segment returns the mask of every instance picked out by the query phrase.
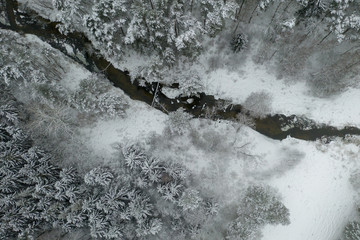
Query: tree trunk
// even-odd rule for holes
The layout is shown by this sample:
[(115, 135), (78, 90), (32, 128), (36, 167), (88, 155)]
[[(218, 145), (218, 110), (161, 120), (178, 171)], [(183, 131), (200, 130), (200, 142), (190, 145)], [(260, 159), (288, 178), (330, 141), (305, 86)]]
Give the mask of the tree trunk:
[(271, 19), (270, 24), (272, 23), (277, 13), (277, 12), (282, 4), (282, 2), (280, 2), (275, 11)]
[(236, 13), (235, 18), (237, 21), (237, 23), (233, 32), (233, 34), (235, 34), (237, 30), (240, 23), (241, 18), (240, 17), (241, 11), (246, 0), (243, 0), (238, 11)]
[(158, 90), (159, 86), (159, 82), (158, 81), (156, 89), (153, 96), (153, 102), (152, 100), (151, 106), (153, 107), (156, 100)]
[(12, 0), (6, 0), (6, 13), (9, 23), (12, 28), (16, 30), (18, 26), (17, 26), (16, 22), (15, 18), (16, 19), (14, 12), (17, 7), (17, 3)]
[(331, 31), (324, 37), (323, 38), (317, 45), (319, 45), (333, 32)]
[(277, 52), (277, 50), (274, 51), (274, 52), (268, 60), (269, 61), (271, 61), (274, 56)]
[(316, 24), (314, 28), (308, 31), (304, 38), (300, 40), (300, 42), (294, 46), (294, 48), (292, 50), (299, 48), (302, 42), (303, 42), (307, 39), (310, 34), (316, 30), (319, 25), (320, 27), (320, 25), (325, 18), (325, 15), (320, 21), (318, 24)]
[(235, 28), (233, 32), (233, 34), (235, 34), (237, 30), (240, 23), (240, 19), (239, 19)]
[(289, 2), (284, 9), (282, 15), (285, 13), (289, 6), (292, 2), (293, 1), (289, 1)]
[(147, 30), (147, 32), (150, 38), (150, 30), (147, 24), (145, 16), (143, 16), (143, 18), (144, 24)]
[(360, 62), (360, 61), (358, 61), (356, 62), (344, 67), (343, 71), (346, 72), (348, 72), (349, 69), (355, 66), (357, 66)]
[(178, 30), (177, 26), (177, 22), (175, 19), (174, 24), (174, 26), (175, 36), (178, 37)]
[(248, 22), (250, 24), (251, 21), (253, 17), (254, 12), (255, 12), (259, 5), (257, 2), (256, 6), (252, 12)]
[(341, 54), (341, 56), (342, 56), (354, 49), (359, 48), (360, 48), (359, 44), (358, 46), (354, 46), (349, 49)]
[(152, 10), (154, 10), (154, 6), (153, 5), (152, 0), (149, 0)]
[(243, 0), (241, 4), (238, 12), (236, 16), (236, 19), (239, 20), (240, 20), (240, 14), (244, 4), (246, 0)]

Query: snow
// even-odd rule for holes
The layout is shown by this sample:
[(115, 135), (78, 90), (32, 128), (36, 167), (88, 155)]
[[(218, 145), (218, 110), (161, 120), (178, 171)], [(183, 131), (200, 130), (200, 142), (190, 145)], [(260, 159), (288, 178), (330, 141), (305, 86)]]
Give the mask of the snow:
[(149, 136), (154, 133), (161, 134), (164, 127), (164, 122), (167, 118), (167, 115), (142, 103), (132, 100), (131, 101), (129, 110), (127, 109), (125, 118), (118, 118), (98, 120), (94, 125), (82, 129), (83, 138), (88, 142), (86, 144), (98, 154), (110, 158), (116, 151), (115, 146), (120, 143), (122, 144), (140, 142)]
[[(328, 145), (323, 145), (319, 143), (309, 142), (289, 138), (276, 145), (281, 145), (294, 147), (306, 154), (300, 162), (288, 171), (267, 180), (267, 183), (277, 188), (283, 197), (283, 202), (290, 211), (290, 216), (291, 224), (287, 226), (266, 226), (263, 232), (263, 240), (286, 240), (290, 239), (297, 240), (336, 240), (340, 235), (345, 224), (354, 217), (356, 211), (355, 204), (355, 198), (356, 194), (349, 182), (349, 178), (356, 159), (353, 155), (354, 148), (354, 144), (346, 145), (338, 141), (332, 142)], [(356, 156), (359, 156), (359, 148), (356, 146)], [(270, 159), (276, 156), (272, 155)]]
[(74, 56), (75, 55), (73, 49), (69, 44), (65, 43), (63, 44), (67, 52), (67, 54), (71, 55), (69, 56)]
[[(317, 142), (307, 142), (289, 137), (282, 141), (272, 140), (250, 129), (247, 129), (238, 134), (246, 134), (244, 141), (250, 141), (247, 153), (255, 155), (261, 160), (255, 165), (244, 165), (239, 159), (233, 159), (228, 168), (237, 173), (234, 177), (233, 183), (263, 183), (275, 187), (283, 197), (282, 201), (289, 210), (291, 224), (286, 226), (278, 225), (274, 226), (268, 225), (264, 228), (262, 240), (337, 240), (343, 230), (346, 223), (355, 218), (357, 194), (350, 184), (349, 179), (352, 172), (359, 167), (357, 161), (360, 153), (359, 144), (345, 143), (339, 139), (328, 144)], [(226, 188), (234, 193), (234, 189)], [(241, 173), (246, 175), (241, 177)]]
[(235, 103), (243, 103), (248, 96), (253, 92), (259, 92), (264, 91), (268, 93), (272, 96), (273, 100), (271, 104), (273, 114), (279, 113), (280, 114), (290, 115), (294, 114), (299, 116), (303, 115), (319, 123), (323, 123), (338, 127), (343, 127), (349, 125), (360, 127), (360, 104), (353, 104), (359, 100), (360, 88), (350, 88), (345, 92), (339, 95), (327, 98), (318, 98), (311, 95), (308, 86), (303, 82), (299, 82), (293, 83), (287, 79), (281, 80), (276, 78), (274, 74), (268, 72), (265, 66), (253, 63), (251, 59), (248, 59), (245, 65), (236, 71), (230, 71), (224, 68), (207, 73), (202, 78), (206, 93), (212, 95), (218, 98), (230, 99)]
[[(326, 145), (320, 142), (310, 142), (294, 139), (290, 137), (282, 141), (272, 140), (244, 126), (236, 133), (234, 124), (228, 121), (212, 122), (200, 119), (192, 119), (191, 124), (201, 135), (209, 131), (220, 134), (218, 137), (228, 136), (224, 141), (229, 150), (205, 151), (199, 147), (186, 135), (174, 140), (163, 139), (170, 144), (163, 149), (154, 150), (154, 154), (165, 159), (176, 159), (186, 165), (192, 173), (202, 178), (202, 184), (210, 187), (215, 197), (221, 196), (224, 204), (235, 201), (247, 185), (256, 183), (269, 184), (277, 189), (283, 198), (283, 202), (290, 212), (291, 224), (286, 226), (279, 225), (275, 226), (267, 225), (263, 231), (263, 240), (337, 240), (345, 225), (348, 221), (353, 219), (356, 212), (356, 193), (350, 185), (349, 178), (352, 171), (358, 168), (356, 160), (360, 154), (359, 146), (352, 143), (344, 143), (340, 138)], [(114, 147), (117, 143), (123, 143), (135, 141), (143, 141), (152, 134), (156, 133), (161, 137), (167, 119), (166, 115), (139, 102), (134, 102), (128, 111), (126, 119), (100, 120), (95, 125), (83, 130), (91, 148), (109, 157), (115, 152)], [(249, 144), (242, 151), (254, 157), (246, 158), (236, 150), (247, 143)], [(233, 145), (229, 145), (235, 138), (239, 140)]]
[(68, 68), (65, 74), (62, 79), (61, 84), (66, 87), (70, 90), (72, 91), (76, 91), (81, 86), (79, 86), (81, 81), (91, 76), (91, 73), (81, 66), (75, 62), (70, 63), (69, 65), (68, 61), (66, 64)]
[(52, 21), (56, 21), (57, 17), (56, 18), (57, 13), (58, 13), (56, 9), (54, 9), (52, 2), (49, 0), (18, 0), (19, 5), (20, 9), (25, 8), (25, 9), (28, 8), (32, 10), (37, 12), (39, 15)]
[[(207, 151), (202, 150), (187, 136), (179, 137), (171, 144), (164, 149), (158, 149), (157, 155), (166, 159), (175, 158), (184, 162), (191, 172), (201, 177), (201, 186), (210, 190), (216, 199), (220, 198), (225, 205), (236, 201), (248, 184), (267, 184), (276, 188), (283, 198), (283, 202), (290, 212), (291, 224), (286, 226), (278, 225), (274, 226), (268, 225), (263, 231), (263, 240), (337, 240), (347, 222), (354, 219), (356, 212), (356, 192), (348, 181), (353, 170), (358, 169), (357, 160), (360, 154), (359, 145), (352, 143), (344, 143), (340, 138), (328, 144), (317, 142), (307, 142), (289, 137), (282, 141), (270, 139), (246, 127), (236, 132), (233, 123), (226, 121), (204, 123), (205, 120), (194, 119), (191, 126), (198, 130), (200, 135), (208, 131), (217, 132), (229, 149), (225, 150)], [(253, 157), (246, 157), (240, 154), (241, 151)], [(230, 145), (237, 137), (238, 141), (234, 145)], [(238, 149), (245, 144), (246, 148)]]
[[(63, 67), (64, 71), (64, 75), (62, 76), (62, 80), (60, 84), (72, 91), (76, 91), (78, 88), (81, 81), (91, 76), (91, 73), (82, 66), (73, 60), (63, 55), (60, 51), (53, 48), (47, 43), (43, 41), (35, 35), (29, 34), (25, 34), (25, 40), (30, 44), (37, 45), (33, 48), (37, 50), (40, 49), (52, 49), (57, 55), (57, 59), (59, 64)], [(64, 45), (68, 52), (73, 49), (67, 44)]]

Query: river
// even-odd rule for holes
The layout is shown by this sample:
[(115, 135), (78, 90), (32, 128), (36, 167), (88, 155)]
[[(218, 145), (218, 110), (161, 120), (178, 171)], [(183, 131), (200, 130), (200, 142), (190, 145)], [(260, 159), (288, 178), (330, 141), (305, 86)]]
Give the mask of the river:
[[(56, 27), (58, 23), (50, 21), (39, 16), (35, 12), (27, 13), (22, 13), (17, 10), (17, 2), (14, 0), (6, 0), (6, 14), (8, 18), (9, 25), (0, 24), (0, 28), (12, 30), (22, 34), (33, 34), (70, 57), (84, 66), (90, 71), (95, 72), (99, 69), (106, 75), (107, 79), (113, 83), (115, 87), (122, 89), (130, 98), (144, 102), (166, 113), (172, 112), (180, 108), (183, 108), (195, 117), (204, 117), (208, 116), (206, 113), (207, 109), (216, 109), (211, 118), (216, 119), (236, 120), (236, 115), (242, 112), (243, 108), (240, 104), (230, 104), (226, 107), (221, 109), (216, 108), (216, 106), (226, 106), (226, 101), (204, 93), (198, 93), (197, 96), (187, 97), (169, 98), (163, 94), (161, 90), (163, 85), (159, 83), (146, 83), (146, 86), (141, 86), (137, 80), (132, 81), (127, 73), (116, 68), (108, 61), (102, 57), (83, 33), (76, 32), (65, 35), (61, 34)], [(315, 124), (310, 120), (296, 116), (287, 116), (280, 114), (265, 116), (267, 117), (255, 119), (255, 130), (262, 134), (274, 139), (280, 140), (285, 138), (290, 135), (292, 137), (305, 140), (314, 140), (325, 137), (344, 137), (348, 134), (355, 135), (360, 135), (360, 129), (353, 127), (347, 127), (340, 129), (331, 126)], [(74, 56), (69, 56), (63, 44), (58, 42), (65, 42), (75, 47), (75, 51), (80, 53), (85, 56), (86, 62)], [(157, 104), (153, 104), (154, 94), (156, 94)], [(193, 101), (187, 101), (190, 97)]]

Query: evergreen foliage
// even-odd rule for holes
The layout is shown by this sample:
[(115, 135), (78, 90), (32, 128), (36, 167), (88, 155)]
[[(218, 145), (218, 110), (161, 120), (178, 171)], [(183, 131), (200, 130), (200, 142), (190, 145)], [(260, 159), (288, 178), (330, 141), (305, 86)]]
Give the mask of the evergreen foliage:
[(286, 225), (290, 224), (289, 215), (289, 211), (280, 201), (273, 189), (268, 187), (256, 186), (252, 186), (247, 189), (238, 209), (237, 214), (238, 216), (236, 220), (229, 225), (228, 232), (226, 239), (231, 240), (254, 240), (259, 238), (261, 235), (260, 227), (269, 224), (279, 224)]
[[(0, 108), (0, 225), (1, 239), (32, 239), (44, 232), (59, 228), (66, 232), (70, 232), (79, 229), (88, 229), (91, 238), (118, 239), (143, 239), (157, 236), (161, 239), (166, 239), (159, 236), (183, 236), (187, 239), (194, 234), (194, 229), (201, 229), (201, 225), (210, 216), (216, 213), (216, 203), (202, 198), (200, 194), (196, 189), (190, 188), (185, 180), (188, 173), (184, 167), (176, 164), (171, 164), (154, 157), (149, 156), (137, 145), (129, 145), (121, 148), (120, 161), (120, 167), (112, 170), (105, 167), (97, 167), (87, 172), (83, 178), (72, 168), (59, 168), (51, 163), (52, 156), (33, 145), (32, 141), (19, 127), (18, 110), (14, 101), (9, 100), (10, 96), (4, 93), (1, 97), (1, 103), (5, 103)], [(178, 228), (174, 229), (171, 225), (176, 223)]]
[(247, 41), (247, 36), (243, 34), (240, 33), (234, 36), (233, 37), (230, 44), (231, 46), (232, 51), (236, 53), (239, 52), (247, 47), (248, 39)]
[(355, 221), (347, 224), (344, 231), (344, 240), (360, 240), (360, 223)]

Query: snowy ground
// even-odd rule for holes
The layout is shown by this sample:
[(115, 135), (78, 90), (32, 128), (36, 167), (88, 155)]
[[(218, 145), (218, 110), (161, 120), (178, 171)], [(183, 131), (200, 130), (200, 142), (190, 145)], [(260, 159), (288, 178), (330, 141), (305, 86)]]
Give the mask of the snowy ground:
[(167, 116), (159, 111), (154, 109), (149, 106), (136, 101), (132, 101), (129, 108), (126, 112), (126, 118), (115, 118), (107, 120), (100, 120), (92, 125), (82, 129), (82, 133), (85, 139), (88, 139), (88, 144), (96, 153), (105, 157), (110, 158), (115, 151), (116, 144), (133, 143), (145, 140), (149, 135), (155, 133), (160, 134), (164, 127), (164, 122), (167, 118)]
[[(358, 145), (350, 144), (345, 144), (338, 140), (327, 145), (317, 142), (308, 142), (290, 138), (281, 141), (271, 140), (250, 129), (242, 129), (234, 135), (234, 127), (232, 123), (225, 121), (214, 123), (206, 124), (206, 129), (200, 129), (199, 120), (194, 120), (192, 124), (199, 132), (200, 136), (206, 136), (206, 132), (218, 133), (217, 137), (228, 136), (228, 139), (224, 139), (225, 145), (229, 145), (229, 150), (206, 151), (194, 143), (188, 136), (169, 141), (165, 147), (154, 152), (160, 157), (176, 159), (186, 164), (191, 171), (202, 179), (202, 187), (209, 190), (216, 198), (220, 196), (223, 200), (222, 204), (236, 201), (245, 187), (252, 183), (268, 184), (276, 188), (283, 197), (283, 201), (290, 212), (291, 225), (286, 226), (267, 226), (263, 231), (263, 240), (337, 240), (341, 233), (345, 224), (354, 218), (356, 199), (356, 193), (352, 188), (349, 182), (349, 177), (353, 170), (357, 169), (356, 160), (360, 154)], [(90, 132), (88, 136), (89, 141), (95, 150), (102, 151), (107, 149), (108, 153), (115, 142), (121, 142), (125, 139), (143, 139), (154, 131), (158, 134), (163, 130), (163, 122), (167, 118), (161, 112), (142, 109), (140, 119), (136, 120), (139, 116), (141, 107), (138, 111), (125, 120), (105, 122), (99, 122)], [(248, 155), (253, 155), (253, 157), (244, 157), (241, 153), (242, 151)], [(245, 148), (236, 150), (246, 143), (250, 143)], [(234, 142), (235, 138), (239, 139), (233, 146), (229, 144)]]
[(319, 98), (311, 96), (309, 89), (304, 82), (292, 83), (288, 81), (276, 79), (275, 75), (268, 72), (264, 66), (254, 64), (250, 59), (237, 71), (229, 71), (225, 69), (221, 69), (205, 74), (203, 78), (206, 93), (214, 95), (219, 98), (230, 99), (237, 103), (242, 103), (253, 92), (259, 92), (263, 91), (267, 92), (271, 95), (273, 100), (271, 104), (272, 108), (272, 113), (279, 113), (287, 115), (303, 115), (320, 123), (324, 123), (338, 127), (349, 125), (360, 127), (360, 104), (353, 104), (359, 100), (360, 92), (360, 88), (349, 88), (345, 93), (329, 98)]
[[(353, 126), (360, 127), (360, 104), (353, 104), (359, 100), (360, 92), (360, 86), (349, 87), (344, 93), (325, 98), (321, 98), (313, 96), (305, 81), (299, 81), (295, 82), (290, 79), (277, 79), (274, 73), (269, 72), (265, 65), (255, 64), (251, 59), (251, 54), (245, 57), (237, 59), (239, 62), (238, 66), (226, 66), (229, 57), (227, 57), (228, 52), (219, 52), (215, 45), (202, 55), (201, 55), (198, 61), (183, 72), (178, 70), (184, 77), (183, 81), (188, 78), (189, 73), (193, 72), (198, 74), (199, 78), (195, 84), (193, 80), (182, 84), (193, 86), (209, 95), (214, 95), (215, 97), (230, 100), (236, 104), (242, 104), (251, 93), (256, 92), (264, 92), (269, 93), (272, 98), (271, 107), (271, 114), (279, 114), (304, 116), (313, 120), (318, 123), (322, 123), (341, 128), (345, 126)], [(140, 71), (153, 62), (150, 58), (141, 58), (140, 62), (138, 54), (130, 54), (124, 61), (120, 62), (112, 61), (115, 66), (121, 69), (125, 68), (129, 70), (131, 74), (135, 76), (142, 73)], [(187, 89), (177, 90), (164, 87), (162, 92), (172, 99), (183, 93)], [(216, 64), (216, 67), (212, 68), (209, 63), (210, 59), (221, 62)], [(163, 81), (172, 83), (172, 80), (165, 78)], [(176, 74), (167, 77), (179, 78)]]
[(264, 235), (263, 240), (286, 240), (290, 239), (297, 240), (334, 240), (338, 239), (346, 223), (353, 217), (356, 212), (355, 207), (355, 192), (352, 188), (349, 182), (350, 174), (355, 160), (359, 153), (359, 147), (351, 144), (345, 145), (337, 142), (333, 142), (328, 145), (319, 145), (317, 148), (316, 143), (307, 142), (291, 139), (286, 139), (281, 144), (295, 146), (299, 150), (304, 152), (305, 156), (293, 169), (286, 172), (282, 175), (268, 180), (269, 184), (277, 188), (283, 197), (283, 203), (289, 208), (291, 224), (288, 226), (267, 226), (263, 232)]

